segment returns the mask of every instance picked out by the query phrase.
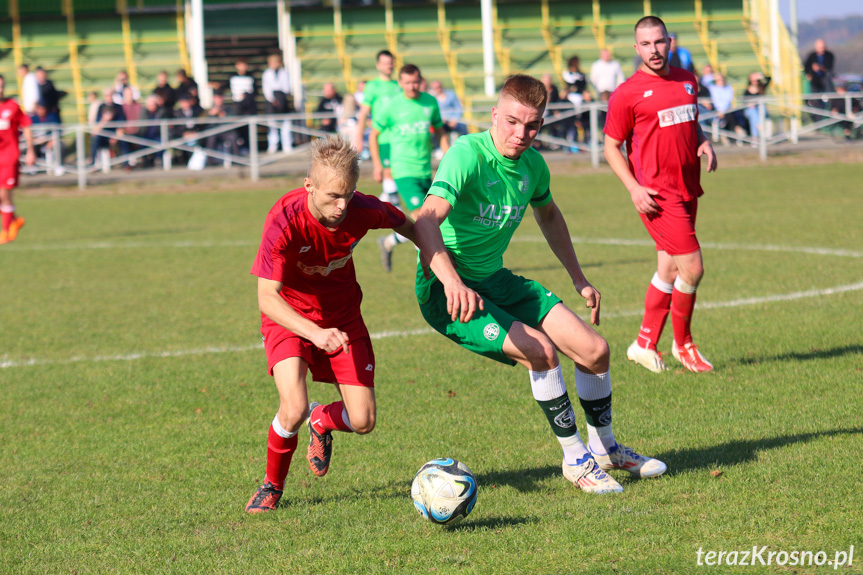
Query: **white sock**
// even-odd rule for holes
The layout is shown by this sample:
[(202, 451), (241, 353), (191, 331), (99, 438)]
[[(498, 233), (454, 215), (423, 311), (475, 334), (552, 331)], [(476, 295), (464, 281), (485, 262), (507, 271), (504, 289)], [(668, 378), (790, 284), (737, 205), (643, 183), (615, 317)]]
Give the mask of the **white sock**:
[(667, 294), (671, 294), (673, 290), (674, 285), (671, 283), (667, 283), (662, 280), (659, 276), (658, 272), (655, 272), (652, 278), (651, 282), (656, 288), (662, 292)]
[(298, 431), (290, 432), (284, 430), (280, 424), (278, 419), (278, 415), (276, 415), (272, 423), (273, 430), (281, 437), (287, 439), (297, 435)]
[(391, 195), (397, 194), (398, 189), (395, 181), (391, 178), (384, 178), (382, 182), (382, 190), (384, 194)]
[(616, 443), (611, 424), (611, 411), (610, 400), (611, 392), (610, 371), (600, 374), (591, 374), (585, 373), (575, 367), (575, 376), (577, 392), (584, 408), (584, 402), (595, 402), (608, 398), (609, 407), (607, 411), (608, 425), (592, 426), (589, 420), (586, 424), (588, 433), (588, 444), (592, 453), (604, 454), (614, 450)]
[[(539, 402), (553, 401), (564, 396), (567, 392), (561, 366), (560, 365), (548, 371), (540, 372), (529, 370), (532, 392), (535, 399)], [(562, 447), (564, 459), (570, 466), (583, 462), (585, 458), (589, 456), (588, 451), (577, 431), (574, 435), (567, 437), (562, 437), (555, 435)], [(574, 426), (574, 414), (572, 414), (573, 420)]]

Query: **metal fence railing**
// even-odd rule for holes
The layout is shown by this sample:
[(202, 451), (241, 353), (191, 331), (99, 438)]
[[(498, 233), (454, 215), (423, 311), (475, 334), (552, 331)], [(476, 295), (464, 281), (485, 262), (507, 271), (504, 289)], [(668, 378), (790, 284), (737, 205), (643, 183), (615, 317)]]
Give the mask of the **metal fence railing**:
[[(304, 150), (303, 142), (332, 133), (308, 126), (323, 118), (336, 118), (335, 114), (318, 113), (310, 114), (294, 114), (212, 118), (174, 119), (108, 123), (98, 126), (82, 125), (37, 124), (33, 126), (34, 144), (40, 152), (33, 170), (57, 176), (75, 172), (80, 188), (86, 188), (89, 175), (145, 161), (154, 165), (158, 162), (163, 170), (172, 170), (177, 162), (196, 158), (197, 165), (192, 169), (202, 169), (211, 164), (229, 167), (234, 165), (245, 166), (252, 181), (258, 181), (261, 168)], [(770, 149), (781, 143), (795, 144), (839, 129), (854, 138), (863, 138), (863, 114), (860, 110), (862, 93), (805, 94), (798, 100), (787, 97), (762, 96), (750, 99), (722, 114), (702, 109), (699, 120), (704, 130), (714, 141), (756, 148), (761, 160), (766, 160)], [(564, 103), (548, 105), (544, 127), (536, 140), (544, 147), (587, 152), (594, 167), (599, 166), (602, 156), (602, 127), (607, 107), (605, 102), (586, 102), (579, 105)], [(259, 153), (258, 142), (269, 129), (285, 130), (294, 135), (297, 144), (292, 150), (276, 155)], [(490, 118), (491, 105), (474, 107), (464, 122), (469, 131), (486, 130), (491, 123), (475, 118)], [(729, 117), (734, 117), (738, 129), (730, 129)], [(93, 145), (102, 148), (94, 153)]]

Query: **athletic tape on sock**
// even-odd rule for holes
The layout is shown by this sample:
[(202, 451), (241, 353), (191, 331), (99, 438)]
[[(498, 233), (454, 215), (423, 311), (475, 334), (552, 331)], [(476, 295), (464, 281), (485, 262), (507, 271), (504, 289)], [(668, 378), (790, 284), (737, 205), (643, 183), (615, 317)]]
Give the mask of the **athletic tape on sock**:
[(293, 432), (289, 432), (283, 429), (278, 420), (278, 415), (276, 415), (272, 423), (272, 427), (276, 434), (283, 438), (288, 439), (294, 436), (298, 433), (297, 431)]
[(673, 287), (679, 291), (686, 294), (692, 294), (696, 293), (697, 286), (692, 286), (686, 283), (678, 276), (675, 280)]

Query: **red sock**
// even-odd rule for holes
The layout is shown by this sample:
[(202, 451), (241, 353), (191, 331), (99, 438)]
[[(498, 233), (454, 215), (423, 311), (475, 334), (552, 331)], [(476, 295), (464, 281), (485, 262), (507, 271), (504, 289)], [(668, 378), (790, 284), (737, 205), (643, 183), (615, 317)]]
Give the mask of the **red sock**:
[(2, 216), (2, 230), (8, 230), (10, 223), (15, 219), (15, 215), (14, 208), (10, 208), (12, 209), (9, 211), (2, 210), (0, 213)]
[(691, 328), (691, 321), (696, 299), (696, 292), (686, 293), (682, 291), (675, 285), (672, 295), (671, 311), (674, 340), (679, 349), (692, 341)]
[(344, 404), (341, 400), (330, 404), (317, 407), (310, 416), (313, 426), (318, 433), (324, 433), (328, 431), (336, 430), (344, 432), (354, 432), (343, 417)]
[(292, 458), (298, 444), (298, 435), (295, 435), (290, 438), (284, 438), (277, 434), (271, 424), (269, 429), (267, 449), (267, 462), (265, 483), (268, 481), (273, 484), (276, 488), (282, 490), (284, 487), (284, 480), (288, 473)]
[(645, 312), (637, 340), (639, 347), (656, 350), (672, 304), (672, 293), (664, 291), (654, 284), (659, 277), (655, 276), (653, 280), (648, 287), (645, 298)]

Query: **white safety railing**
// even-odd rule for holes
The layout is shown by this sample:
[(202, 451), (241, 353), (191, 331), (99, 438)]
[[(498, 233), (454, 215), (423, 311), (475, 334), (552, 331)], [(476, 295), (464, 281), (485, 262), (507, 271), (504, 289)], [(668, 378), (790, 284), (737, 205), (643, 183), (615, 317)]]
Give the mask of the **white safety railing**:
[[(85, 188), (90, 175), (124, 165), (133, 165), (147, 158), (160, 157), (162, 169), (171, 170), (175, 165), (174, 153), (180, 151), (188, 158), (194, 155), (205, 160), (200, 169), (213, 162), (225, 167), (246, 166), (252, 181), (258, 181), (261, 168), (304, 150), (301, 144), (279, 155), (261, 154), (258, 147), (259, 139), (264, 139), (266, 130), (275, 129), (296, 134), (303, 140), (332, 133), (309, 127), (316, 120), (338, 117), (333, 113), (296, 114), (210, 118), (171, 119), (112, 122), (101, 126), (44, 124), (33, 124), (34, 144), (41, 150), (36, 165), (25, 170), (57, 175), (76, 173), (79, 187)], [(747, 123), (741, 120), (747, 116), (750, 123), (757, 117), (758, 132), (729, 129), (718, 112), (701, 109), (699, 120), (705, 132), (716, 142), (750, 146), (757, 149), (761, 159), (767, 160), (769, 148), (782, 143), (793, 144), (837, 128), (848, 131), (854, 138), (863, 138), (863, 114), (860, 110), (861, 93), (829, 93), (825, 94), (806, 94), (796, 101), (788, 97), (763, 96), (750, 98), (723, 114), (736, 116), (741, 127)], [(593, 167), (599, 167), (603, 153), (602, 130), (607, 106), (606, 102), (587, 102), (577, 105), (566, 102), (548, 105), (543, 129), (536, 139), (542, 146), (589, 154)], [(120, 153), (92, 153), (92, 142), (97, 138), (108, 139)], [(488, 129), (490, 122), (464, 118), (463, 123), (473, 131)], [(470, 118), (490, 117), (491, 106), (473, 107)], [(158, 128), (158, 136), (142, 137), (141, 133), (152, 127)], [(833, 113), (832, 108), (842, 108), (845, 113)], [(581, 132), (575, 128), (576, 118), (580, 120)], [(132, 128), (134, 133), (123, 131)]]

